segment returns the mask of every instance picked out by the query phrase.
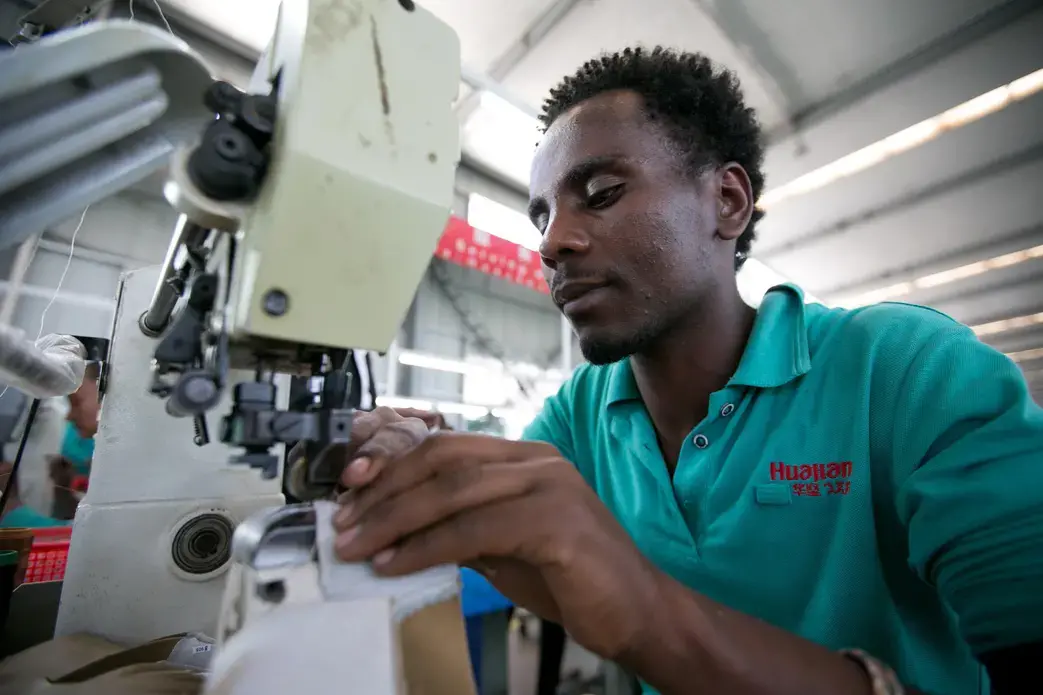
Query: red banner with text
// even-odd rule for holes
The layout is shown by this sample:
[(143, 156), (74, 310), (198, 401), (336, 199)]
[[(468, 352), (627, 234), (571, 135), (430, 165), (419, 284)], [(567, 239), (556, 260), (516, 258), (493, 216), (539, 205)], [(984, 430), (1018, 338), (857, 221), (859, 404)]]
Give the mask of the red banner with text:
[(545, 293), (549, 292), (541, 270), (540, 256), (536, 252), (473, 227), (463, 220), (454, 216), (450, 220), (436, 250), (436, 257)]

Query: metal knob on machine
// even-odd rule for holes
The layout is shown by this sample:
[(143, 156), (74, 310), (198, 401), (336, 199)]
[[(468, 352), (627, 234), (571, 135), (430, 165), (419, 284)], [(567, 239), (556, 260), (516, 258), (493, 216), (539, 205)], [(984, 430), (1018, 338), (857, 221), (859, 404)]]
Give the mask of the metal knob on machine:
[(178, 379), (165, 405), (166, 412), (173, 417), (194, 417), (208, 411), (216, 405), (221, 395), (221, 391), (212, 374), (200, 370), (187, 372)]

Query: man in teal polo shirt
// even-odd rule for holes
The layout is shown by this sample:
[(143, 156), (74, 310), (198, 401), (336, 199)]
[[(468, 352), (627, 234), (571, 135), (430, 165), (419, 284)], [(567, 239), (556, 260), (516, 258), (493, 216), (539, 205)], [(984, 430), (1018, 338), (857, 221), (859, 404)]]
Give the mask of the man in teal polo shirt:
[(358, 418), (343, 482), (352, 489), (337, 520), (339, 553), (346, 560), (370, 560), (379, 572), (395, 576), (446, 561), (482, 570), (513, 601), (563, 625), (580, 644), (626, 667), (664, 694), (858, 695), (907, 692), (961, 695), (1000, 694), (1043, 692), (1038, 666), (1043, 653), (1043, 415), (1011, 360), (979, 342), (969, 329), (929, 309), (892, 303), (849, 311), (806, 304), (795, 286), (777, 286), (755, 311), (740, 300), (735, 275), (751, 246), (763, 184), (761, 135), (733, 77), (700, 55), (630, 50), (590, 62), (552, 91), (542, 118), (547, 130), (532, 167), (529, 213), (544, 238), (540, 251), (555, 302), (571, 321), (587, 361), (546, 405), (520, 443), (452, 432), (429, 436), (422, 422), (385, 409)]

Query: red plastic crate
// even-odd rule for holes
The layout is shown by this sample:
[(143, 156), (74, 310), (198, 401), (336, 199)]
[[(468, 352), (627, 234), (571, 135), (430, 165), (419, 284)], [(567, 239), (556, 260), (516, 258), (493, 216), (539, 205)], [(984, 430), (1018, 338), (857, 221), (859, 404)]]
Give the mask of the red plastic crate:
[(63, 580), (71, 536), (71, 527), (33, 528), (34, 540), (31, 550), (25, 579), (25, 583), (53, 581)]

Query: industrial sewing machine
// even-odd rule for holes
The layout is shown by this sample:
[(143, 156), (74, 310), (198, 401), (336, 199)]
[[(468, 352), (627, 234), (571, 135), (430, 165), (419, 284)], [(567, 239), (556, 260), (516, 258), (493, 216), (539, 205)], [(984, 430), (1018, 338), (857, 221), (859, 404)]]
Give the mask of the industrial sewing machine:
[[(450, 28), (407, 0), (283, 0), (274, 37), (254, 73), (248, 94), (211, 79), (201, 60), (181, 40), (151, 27), (128, 22), (96, 22), (57, 33), (4, 54), (0, 61), (0, 124), (21, 124), (22, 140), (0, 138), (0, 176), (0, 237), (6, 245), (24, 239), (168, 165), (165, 197), (180, 215), (164, 264), (126, 274), (119, 289), (90, 489), (77, 512), (57, 628), (58, 634), (88, 632), (130, 644), (181, 631), (203, 632), (228, 642), (211, 686), (214, 692), (259, 693), (257, 683), (307, 683), (316, 694), (345, 686), (321, 674), (347, 669), (365, 692), (394, 691), (392, 637), (381, 628), (398, 606), (344, 598), (324, 571), (313, 507), (281, 507), (282, 446), (304, 441), (307, 453), (292, 477), (295, 494), (309, 500), (329, 496), (339, 475), (339, 459), (326, 455), (331, 445), (347, 441), (351, 425), (345, 364), (352, 348), (386, 351), (397, 331), (448, 217), (459, 150), (458, 126), (452, 107), (459, 83), (459, 42)], [(284, 386), (289, 374), (313, 376), (318, 386), (311, 402), (288, 404)], [(356, 651), (341, 627), (355, 624)], [(444, 572), (427, 585), (446, 587)]]

